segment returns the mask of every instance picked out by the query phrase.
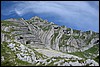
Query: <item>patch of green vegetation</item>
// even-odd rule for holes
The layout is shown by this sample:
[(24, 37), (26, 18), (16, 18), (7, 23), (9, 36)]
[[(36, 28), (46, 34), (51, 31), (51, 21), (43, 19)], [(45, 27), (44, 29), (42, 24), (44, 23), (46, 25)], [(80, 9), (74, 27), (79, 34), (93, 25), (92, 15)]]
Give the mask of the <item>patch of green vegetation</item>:
[(68, 53), (74, 55), (75, 55), (82, 58), (86, 59), (86, 57), (85, 57), (83, 52), (71, 52), (73, 53)]
[(19, 25), (13, 22), (7, 21), (2, 20), (1, 23), (2, 26), (10, 26), (15, 25), (13, 26), (17, 26)]
[(5, 61), (1, 62), (1, 66), (16, 66), (16, 64), (15, 63), (10, 61), (6, 59)]
[(11, 28), (10, 27), (10, 32), (17, 31), (22, 31), (24, 30), (19, 30)]
[[(84, 52), (73, 52), (68, 54), (69, 54), (75, 55), (79, 57), (86, 59), (89, 58), (89, 56), (91, 56), (91, 58), (95, 58), (93, 55), (93, 54), (97, 54), (97, 51), (99, 51), (99, 48), (98, 45), (94, 45), (93, 47), (89, 48), (89, 49), (84, 51)], [(88, 54), (91, 53), (92, 55)], [(85, 55), (87, 55), (85, 56)], [(88, 56), (86, 57), (86, 56)]]
[(94, 58), (96, 57), (93, 55), (97, 55), (99, 50), (99, 45), (95, 45), (89, 49), (84, 51), (83, 53), (88, 56), (86, 57), (88, 58), (89, 57), (93, 59)]
[(86, 64), (86, 66), (89, 66), (91, 64)]
[(46, 61), (48, 62), (52, 59), (47, 59)]
[(32, 21), (30, 20), (25, 21), (29, 23)]
[(77, 60), (69, 59), (68, 60), (64, 60), (64, 62), (71, 62), (69, 61), (74, 62)]
[[(9, 44), (9, 42), (6, 42), (4, 41), (2, 42), (1, 46), (2, 48), (1, 48), (1, 56), (4, 56), (4, 61), (1, 62), (1, 66), (33, 66), (34, 65), (25, 61), (23, 61), (17, 58), (16, 54), (17, 52), (14, 52), (7, 46)], [(12, 42), (12, 43), (15, 43), (16, 44), (16, 42)], [(10, 43), (11, 43), (11, 42)], [(18, 43), (17, 44), (18, 44)]]
[(84, 63), (85, 60), (81, 59), (83, 60), (78, 60), (79, 63)]
[(6, 35), (5, 36), (9, 39), (14, 39), (14, 38), (11, 34), (10, 36), (11, 32), (12, 31), (8, 32), (1, 30), (2, 33)]
[(8, 34), (6, 34), (7, 38), (12, 39), (13, 37)]
[[(1, 66), (15, 66), (14, 59), (15, 58), (14, 53), (11, 51), (11, 49), (8, 47), (7, 46), (9, 43), (4, 41), (2, 42), (1, 46), (2, 48), (1, 48), (1, 56), (4, 56), (4, 61), (1, 62)], [(11, 59), (12, 61), (10, 61)], [(8, 52), (10, 52), (8, 53)], [(10, 54), (9, 54), (10, 53)]]
[(60, 65), (63, 65), (64, 63), (65, 62), (61, 62)]
[(65, 34), (62, 36), (62, 39), (67, 40), (71, 37)]
[(52, 29), (50, 27), (52, 26), (50, 25), (45, 27), (41, 26), (38, 26), (44, 31), (49, 31), (47, 30)]
[(90, 34), (90, 31), (87, 31), (84, 33), (89, 34)]
[[(1, 45), (2, 49), (1, 47), (1, 53), (2, 55), (5, 51), (6, 48), (7, 50), (7, 45), (10, 43), (3, 41)], [(3, 51), (4, 51), (4, 52), (3, 53)]]
[(31, 24), (32, 24), (37, 21), (34, 20), (28, 20), (27, 22)]
[(80, 33), (80, 31), (78, 30), (73, 29), (73, 33)]
[(15, 60), (17, 64), (17, 66), (32, 66), (32, 64), (25, 61), (19, 60), (17, 57), (16, 60)]
[(99, 52), (99, 45), (95, 45), (89, 49), (84, 51), (86, 53), (90, 53), (94, 54), (98, 49)]
[(59, 47), (63, 47), (61, 46), (66, 44), (64, 44), (64, 40), (60, 41)]
[(71, 37), (67, 35), (63, 38), (66, 40), (67, 40)]
[(49, 27), (44, 27), (43, 30), (45, 31), (49, 30)]
[(54, 33), (54, 40), (55, 40), (59, 33)]
[(71, 37), (65, 34), (63, 34), (60, 40), (60, 44), (59, 47), (63, 46), (61, 45), (66, 45), (67, 46), (66, 42), (63, 40), (67, 40)]
[(72, 28), (67, 28), (66, 32), (67, 31), (70, 31), (71, 29)]
[(76, 39), (78, 39), (80, 37), (78, 36), (72, 36)]
[(11, 34), (11, 32), (8, 32), (1, 30), (1, 32), (7, 34)]
[(44, 20), (40, 18), (36, 18), (36, 19), (33, 18), (32, 20), (28, 20), (28, 22), (32, 23), (35, 22), (39, 22), (37, 21), (43, 22)]
[(97, 58), (94, 58), (95, 61), (99, 63), (99, 56), (95, 57)]
[(60, 27), (65, 28), (64, 24), (63, 26)]

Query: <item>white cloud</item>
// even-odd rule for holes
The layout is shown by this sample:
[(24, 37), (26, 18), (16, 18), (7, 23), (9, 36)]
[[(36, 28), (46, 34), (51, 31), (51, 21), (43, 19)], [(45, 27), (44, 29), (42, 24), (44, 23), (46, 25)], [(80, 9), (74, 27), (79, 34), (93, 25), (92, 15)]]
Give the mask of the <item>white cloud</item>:
[(18, 3), (17, 2), (15, 10), (18, 15), (23, 15), (29, 12), (40, 13), (47, 13), (45, 12), (50, 13), (54, 13), (59, 15), (65, 17), (67, 16), (72, 17), (73, 14), (73, 17), (78, 17), (78, 19), (80, 15), (81, 17), (83, 13), (83, 15), (88, 15), (89, 14), (95, 16), (97, 15), (95, 13), (99, 14), (98, 13), (98, 11), (91, 7), (87, 2), (77, 1), (74, 2), (72, 1), (63, 2), (62, 0), (62, 2), (58, 1), (59, 2), (55, 1), (54, 2), (48, 1), (49, 2), (45, 1), (39, 1), (41, 2), (35, 1), (37, 2), (31, 1), (33, 2), (29, 1), (28, 2), (24, 2)]
[[(61, 1), (63, 2), (59, 1), (26, 1), (16, 2), (15, 0), (16, 5), (15, 3), (14, 7), (12, 7), (18, 15), (23, 15), (29, 12), (42, 13), (48, 12), (46, 13), (51, 12), (52, 12), (61, 16), (64, 15), (65, 16), (69, 16), (74, 15), (72, 16), (77, 15), (74, 17), (80, 16), (82, 14), (91, 14), (95, 16), (96, 14), (94, 13), (98, 13), (98, 11), (91, 7), (87, 2), (81, 1)], [(7, 13), (12, 13), (10, 12), (9, 12)]]
[[(96, 20), (97, 22), (94, 24), (96, 24), (95, 27), (98, 25), (98, 22), (97, 20), (99, 20), (99, 11), (90, 5), (88, 2), (84, 1), (23, 1), (19, 2), (15, 2), (16, 4), (12, 7), (10, 7), (14, 10), (13, 11), (9, 11), (8, 9), (8, 14), (10, 14), (14, 11), (20, 16), (22, 16), (31, 12), (31, 13), (35, 13), (39, 14), (48, 13), (55, 14), (61, 17), (61, 19), (63, 19), (65, 21), (70, 21), (72, 22), (67, 22), (69, 23), (78, 26), (76, 27), (80, 27), (82, 26), (81, 24), (85, 25), (87, 23), (86, 27), (87, 26), (94, 25), (93, 21)], [(99, 2), (95, 2), (95, 4), (97, 3)], [(70, 19), (71, 17), (72, 19), (72, 20)], [(73, 22), (71, 21), (73, 20)], [(64, 21), (63, 23), (65, 23)]]

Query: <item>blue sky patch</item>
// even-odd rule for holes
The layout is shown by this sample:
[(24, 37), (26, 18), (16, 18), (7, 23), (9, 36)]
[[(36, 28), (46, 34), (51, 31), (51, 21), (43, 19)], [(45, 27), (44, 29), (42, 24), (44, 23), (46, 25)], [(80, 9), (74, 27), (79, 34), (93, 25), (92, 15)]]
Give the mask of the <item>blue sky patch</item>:
[(55, 24), (62, 25), (66, 25), (66, 27), (69, 27), (75, 29), (84, 31), (91, 30), (97, 32), (99, 32), (99, 1), (1, 1), (1, 19), (4, 20), (10, 18), (21, 18), (21, 17), (27, 20), (28, 19), (29, 19), (34, 16), (38, 16), (44, 19), (46, 19), (50, 22), (54, 22)]

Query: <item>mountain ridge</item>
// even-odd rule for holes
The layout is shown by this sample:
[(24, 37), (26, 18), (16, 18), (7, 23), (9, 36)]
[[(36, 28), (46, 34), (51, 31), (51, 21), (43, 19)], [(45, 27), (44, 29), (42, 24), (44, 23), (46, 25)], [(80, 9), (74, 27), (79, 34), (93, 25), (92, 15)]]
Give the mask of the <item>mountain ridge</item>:
[[(94, 67), (96, 63), (97, 66), (100, 65), (93, 60), (94, 63), (92, 63), (91, 58), (92, 59), (94, 59), (99, 56), (99, 33), (97, 33), (92, 31), (88, 31), (82, 32), (81, 30), (77, 30), (70, 28), (65, 27), (67, 26), (61, 26), (57, 25), (52, 22), (48, 22), (47, 20), (43, 20), (43, 19), (36, 16), (34, 18), (33, 16), (30, 20), (26, 20), (22, 18), (16, 19), (13, 18), (2, 21), (1, 22), (1, 43), (3, 47), (4, 45), (2, 44), (6, 44), (5, 46), (9, 45), (8, 46), (10, 49), (7, 51), (14, 51), (16, 57), (21, 60), (26, 61), (28, 62), (28, 59), (24, 59), (30, 57), (29, 63), (31, 63), (37, 65), (44, 65), (48, 66), (48, 62), (45, 63), (43, 59), (43, 56), (47, 57), (45, 52), (47, 48), (50, 51), (59, 51), (63, 53), (67, 53), (70, 54), (75, 55), (82, 58), (83, 61), (83, 58), (85, 63), (86, 61), (86, 63), (82, 64), (81, 64), (75, 60), (76, 66), (78, 65), (78, 64), (83, 66), (90, 65), (92, 64), (88, 63), (90, 64), (87, 63), (89, 61), (91, 61), (91, 62)], [(63, 58), (64, 61), (61, 61), (62, 63), (65, 62), (65, 66), (68, 65), (73, 65), (75, 64), (71, 62), (72, 60), (70, 57), (70, 62), (66, 61), (67, 60)], [(50, 62), (49, 62), (51, 66), (54, 65), (54, 66), (57, 65), (59, 66), (62, 65), (62, 64), (59, 65), (59, 62), (56, 64), (51, 63), (52, 59), (51, 60)], [(40, 61), (38, 62), (36, 58), (38, 57), (38, 59), (42, 58), (41, 63)], [(94, 52), (91, 52), (90, 50), (91, 48), (94, 49)], [(76, 53), (82, 53), (82, 56), (80, 56)], [(16, 65), (22, 65), (17, 62), (18, 64), (13, 63)], [(41, 52), (44, 48), (45, 49), (44, 52)], [(23, 53), (23, 51), (26, 51), (26, 54)], [(30, 56), (27, 56), (27, 51)], [(4, 54), (1, 56), (3, 57), (6, 55)], [(5, 63), (4, 61), (1, 63)], [(19, 47), (20, 45), (22, 47)], [(59, 59), (60, 62), (61, 59)], [(19, 52), (21, 51), (22, 53)], [(20, 53), (15, 53), (18, 52)], [(79, 58), (78, 61), (80, 60)], [(42, 50), (40, 50), (41, 48)], [(30, 51), (31, 49), (31, 53)], [(54, 57), (56, 57), (55, 55)], [(22, 58), (23, 56), (24, 58)], [(62, 57), (58, 57), (60, 58)], [(84, 58), (82, 57), (86, 57)], [(57, 58), (56, 60), (58, 60)], [(18, 45), (19, 43), (19, 46)], [(31, 48), (32, 47), (34, 48)], [(47, 52), (48, 54), (48, 51)], [(67, 57), (68, 59), (68, 56)]]

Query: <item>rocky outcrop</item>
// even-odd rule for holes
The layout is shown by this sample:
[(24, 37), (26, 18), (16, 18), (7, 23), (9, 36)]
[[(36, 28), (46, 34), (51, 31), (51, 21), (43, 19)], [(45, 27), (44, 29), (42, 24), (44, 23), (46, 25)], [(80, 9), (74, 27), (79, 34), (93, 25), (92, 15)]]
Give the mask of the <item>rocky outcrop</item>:
[(51, 37), (54, 33), (54, 29), (52, 27), (49, 32), (48, 30), (47, 36), (46, 34), (45, 42), (47, 43), (45, 43), (48, 49), (49, 47), (50, 49), (51, 41)]
[(87, 50), (97, 44), (93, 44), (98, 40), (100, 39), (98, 38), (93, 38), (89, 44), (85, 47), (84, 46), (81, 50), (82, 52), (86, 50)]
[(55, 50), (58, 50), (59, 52), (59, 41), (62, 36), (64, 33), (62, 29), (60, 29), (59, 33), (55, 40)]
[[(67, 46), (64, 46), (60, 48), (64, 50), (61, 50), (65, 52), (68, 51), (66, 52), (81, 51), (79, 50), (83, 51), (86, 50), (94, 45), (93, 43), (86, 46), (86, 43), (84, 42), (87, 38), (88, 36), (87, 34), (80, 31), (79, 35), (78, 35), (76, 36), (76, 33), (75, 34), (73, 29), (71, 29), (68, 31), (66, 31), (67, 30), (67, 27), (63, 28), (65, 29), (62, 29), (62, 26), (60, 30), (56, 29), (53, 28), (59, 28), (59, 26), (57, 25), (53, 25), (50, 23), (51, 24), (47, 23), (44, 23), (48, 21), (46, 21), (40, 22), (40, 18), (36, 16), (32, 18), (31, 18), (29, 22), (28, 20), (28, 22), (23, 19), (24, 18), (18, 19), (13, 19), (13, 18), (5, 20), (8, 21), (12, 22), (12, 21), (17, 23), (18, 25), (19, 23), (18, 27), (14, 26), (10, 26), (6, 27), (2, 26), (2, 30), (7, 31), (5, 32), (9, 32), (12, 27), (13, 29), (17, 30), (10, 33), (15, 34), (19, 34), (24, 35), (21, 37), (25, 38), (22, 40), (21, 38), (20, 42), (26, 44), (27, 41), (30, 40), (30, 44), (34, 44), (35, 45), (38, 41), (38, 45), (41, 44), (45, 44), (43, 45), (50, 49), (51, 47), (50, 48), (51, 44), (51, 41), (53, 37), (51, 37), (55, 34), (53, 33), (58, 33), (58, 34), (54, 41), (53, 40), (54, 44), (53, 42), (53, 47), (55, 50), (59, 50), (60, 49), (59, 47), (59, 41), (63, 34), (64, 34), (66, 33), (62, 30), (66, 30), (65, 31), (68, 33), (65, 35), (71, 36), (70, 37), (67, 41), (66, 39), (66, 44), (70, 46), (65, 47)], [(51, 25), (50, 29), (46, 30), (48, 31), (43, 31), (42, 28), (38, 27), (41, 26), (42, 23), (42, 26), (46, 26)], [(4, 41), (4, 38), (5, 38), (6, 41), (7, 39), (8, 38), (3, 36), (7, 36), (3, 34), (2, 34), (2, 41)], [(72, 36), (75, 36), (77, 37), (77, 36), (81, 37), (82, 36), (85, 38), (83, 39), (80, 38), (76, 39)], [(94, 34), (93, 33), (91, 30), (90, 33), (89, 37), (91, 37), (90, 35)], [(40, 25), (36, 25), (36, 23), (41, 23)], [(34, 35), (34, 37), (31, 37), (31, 35)], [(19, 38), (19, 36), (16, 36), (16, 38)], [(26, 38), (25, 36), (26, 34), (27, 36)], [(29, 23), (32, 22), (34, 23)], [(67, 32), (70, 32), (71, 33), (69, 33)], [(84, 48), (82, 47), (85, 46)]]
[[(90, 50), (91, 50), (91, 48), (95, 49), (95, 56), (92, 57), (97, 57), (99, 53), (98, 49), (100, 48), (98, 46), (99, 42), (99, 33), (98, 33), (91, 31), (84, 32), (80, 31), (65, 27), (61, 26), (59, 26), (53, 23), (54, 22), (49, 23), (48, 21), (43, 20), (40, 18), (36, 16), (34, 17), (33, 17), (29, 20), (24, 20), (23, 18), (19, 19), (13, 19), (13, 18), (2, 21), (1, 28), (1, 43), (4, 50), (4, 47), (11, 48), (8, 51), (10, 50), (13, 51), (17, 58), (23, 61), (25, 61), (32, 64), (35, 64), (36, 66), (41, 65), (49, 65), (64, 66), (88, 66), (86, 65), (93, 66), (98, 66), (99, 64), (93, 60), (89, 58), (89, 56), (94, 55)], [(83, 56), (81, 58), (77, 55), (77, 51), (78, 52), (82, 53)], [(2, 62), (6, 61), (5, 60), (5, 57), (3, 53), (2, 58)], [(86, 52), (89, 52), (87, 56), (86, 53)], [(93, 46), (96, 46), (96, 48), (93, 48)], [(70, 53), (72, 54), (66, 54), (65, 53)], [(73, 54), (74, 54), (75, 52), (76, 54), (74, 55), (70, 55)], [(84, 57), (89, 59), (87, 59), (85, 60)], [(96, 50), (97, 47), (97, 52)], [(61, 52), (66, 52), (64, 53)]]

